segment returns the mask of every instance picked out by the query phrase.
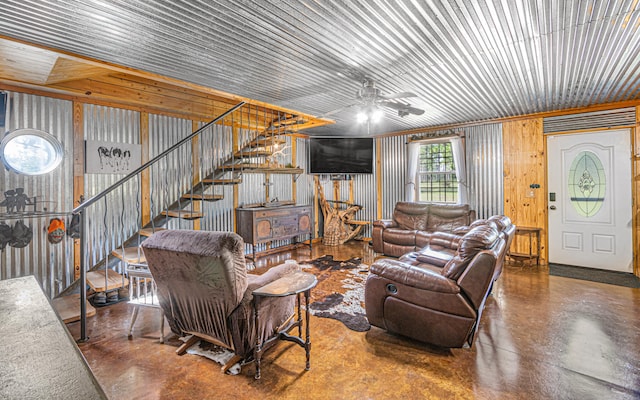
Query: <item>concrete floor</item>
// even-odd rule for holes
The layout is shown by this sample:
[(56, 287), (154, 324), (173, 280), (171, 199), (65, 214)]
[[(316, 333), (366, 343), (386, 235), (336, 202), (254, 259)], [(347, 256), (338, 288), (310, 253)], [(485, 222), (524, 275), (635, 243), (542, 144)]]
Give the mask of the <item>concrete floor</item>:
[[(253, 364), (244, 366), (239, 376), (223, 375), (215, 362), (196, 355), (177, 356), (174, 351), (182, 343), (170, 332), (165, 344), (159, 344), (159, 326), (158, 309), (141, 308), (132, 341), (126, 338), (132, 306), (124, 302), (98, 309), (97, 315), (87, 321), (89, 341), (79, 346), (109, 399), (456, 399), (640, 399), (640, 290), (548, 275), (548, 268), (507, 265), (487, 302), (473, 347), (469, 349), (448, 349), (436, 348), (389, 334), (377, 327), (363, 333), (353, 332), (336, 320), (311, 317), (311, 371), (304, 371), (304, 350), (290, 343), (281, 343), (264, 355), (262, 366), (262, 380), (255, 381)], [(260, 259), (257, 266), (259, 270), (290, 257), (300, 260), (331, 254), (338, 260), (360, 255), (369, 265), (375, 257), (365, 242), (354, 242), (333, 248), (315, 244), (312, 252), (306, 247)], [(79, 323), (67, 325), (73, 336), (79, 338)]]

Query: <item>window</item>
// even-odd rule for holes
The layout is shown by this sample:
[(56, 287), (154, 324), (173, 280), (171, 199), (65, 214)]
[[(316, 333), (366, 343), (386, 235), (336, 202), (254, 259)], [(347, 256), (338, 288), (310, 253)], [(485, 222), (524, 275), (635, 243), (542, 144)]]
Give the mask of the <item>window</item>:
[(591, 217), (597, 214), (603, 204), (606, 190), (606, 178), (603, 165), (597, 155), (590, 151), (582, 151), (577, 155), (573, 161), (569, 172), (568, 187), (571, 203), (580, 216)]
[(419, 151), (418, 164), (419, 187), (418, 198), (419, 201), (432, 202), (456, 203), (458, 199), (458, 185), (452, 149), (450, 141), (449, 142), (436, 143), (422, 144)]
[(45, 132), (33, 129), (18, 129), (6, 135), (0, 143), (0, 156), (8, 169), (19, 174), (32, 175), (38, 175), (47, 173), (52, 171), (62, 162), (63, 154), (63, 148), (59, 141), (51, 135)]

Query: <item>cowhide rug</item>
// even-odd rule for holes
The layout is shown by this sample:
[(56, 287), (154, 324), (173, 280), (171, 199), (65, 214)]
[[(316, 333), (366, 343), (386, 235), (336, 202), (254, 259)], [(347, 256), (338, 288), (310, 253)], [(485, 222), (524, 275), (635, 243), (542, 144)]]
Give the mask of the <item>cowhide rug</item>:
[(353, 258), (343, 261), (334, 260), (332, 256), (326, 255), (313, 260), (301, 261), (300, 264), (303, 270), (314, 274), (318, 279), (318, 284), (311, 292), (311, 296), (309, 309), (312, 315), (319, 317), (336, 319), (342, 322), (349, 329), (360, 332), (368, 331), (371, 327), (366, 317), (364, 306), (364, 287), (368, 272), (368, 265), (362, 263), (360, 258)]

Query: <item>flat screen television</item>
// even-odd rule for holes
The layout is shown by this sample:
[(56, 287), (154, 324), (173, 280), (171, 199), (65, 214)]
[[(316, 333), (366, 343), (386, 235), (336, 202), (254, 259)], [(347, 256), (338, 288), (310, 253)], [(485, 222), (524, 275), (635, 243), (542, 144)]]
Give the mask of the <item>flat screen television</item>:
[(373, 172), (373, 163), (374, 155), (373, 138), (368, 137), (362, 138), (346, 138), (311, 137), (309, 140), (309, 164), (308, 173), (313, 174), (356, 174), (360, 173), (369, 174)]

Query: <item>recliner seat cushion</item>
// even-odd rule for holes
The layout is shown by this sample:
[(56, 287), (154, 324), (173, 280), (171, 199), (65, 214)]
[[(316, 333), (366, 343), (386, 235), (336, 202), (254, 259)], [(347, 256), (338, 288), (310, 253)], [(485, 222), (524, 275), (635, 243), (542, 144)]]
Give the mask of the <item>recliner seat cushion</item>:
[(415, 230), (411, 230), (396, 228), (387, 228), (383, 233), (383, 241), (387, 243), (408, 246), (415, 246), (416, 232)]
[(397, 260), (383, 259), (372, 264), (370, 272), (395, 282), (420, 289), (424, 289), (436, 292), (449, 293), (456, 294), (460, 292), (460, 289), (456, 282), (446, 278), (434, 271), (407, 264)]

